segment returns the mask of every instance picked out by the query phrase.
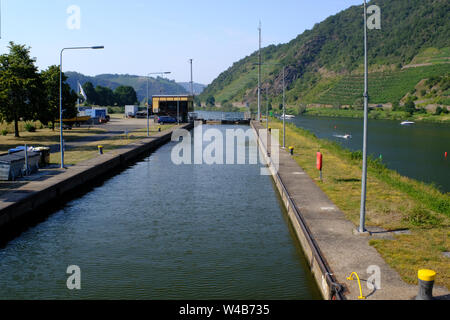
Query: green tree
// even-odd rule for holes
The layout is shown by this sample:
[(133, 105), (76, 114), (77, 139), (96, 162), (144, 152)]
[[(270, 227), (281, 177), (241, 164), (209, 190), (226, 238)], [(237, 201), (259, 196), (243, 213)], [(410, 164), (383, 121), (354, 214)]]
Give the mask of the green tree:
[(414, 104), (413, 100), (409, 99), (408, 100), (405, 104), (405, 111), (409, 113), (410, 113), (411, 116), (416, 110), (415, 103)]
[(94, 105), (98, 104), (97, 101), (98, 100), (97, 95), (95, 88), (91, 82), (87, 82), (82, 85), (83, 89), (87, 97), (87, 99), (86, 103), (90, 104), (94, 104)]
[(116, 103), (121, 106), (128, 105), (133, 105), (138, 101), (136, 92), (133, 87), (129, 86), (120, 86), (115, 89), (114, 93), (115, 99), (115, 103)]
[[(59, 120), (60, 96), (60, 70), (59, 66), (54, 65), (41, 72), (41, 76), (43, 84), (43, 90), (45, 98), (45, 105), (41, 106), (38, 118), (42, 123), (46, 124), (51, 121), (53, 129), (55, 128), (55, 121)], [(62, 77), (63, 84), (62, 87), (62, 100), (63, 118), (74, 118), (77, 114), (76, 104), (77, 98), (77, 94), (72, 90), (67, 82), (66, 83), (67, 78), (63, 72)]]
[(206, 105), (209, 106), (215, 106), (215, 98), (213, 96), (209, 96), (206, 100)]
[(200, 100), (199, 96), (194, 96), (194, 102), (197, 107), (201, 107), (202, 106), (201, 103), (201, 98)]
[(8, 47), (9, 53), (0, 56), (0, 115), (1, 119), (9, 123), (14, 122), (15, 137), (20, 137), (18, 123), (20, 119), (25, 120), (32, 120), (36, 116), (36, 112), (39, 108), (40, 98), (39, 92), (42, 87), (41, 80), (34, 60), (30, 58), (30, 48), (10, 42)]
[(96, 105), (103, 106), (113, 106), (115, 102), (115, 96), (113, 91), (109, 88), (101, 86), (97, 86), (95, 89), (97, 97)]

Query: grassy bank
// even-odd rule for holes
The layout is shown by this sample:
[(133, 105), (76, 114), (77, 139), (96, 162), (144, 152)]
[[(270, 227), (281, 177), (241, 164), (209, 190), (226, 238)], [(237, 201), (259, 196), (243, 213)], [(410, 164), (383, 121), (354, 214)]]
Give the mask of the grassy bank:
[[(141, 129), (131, 132), (127, 136), (124, 134), (113, 136), (110, 138), (88, 143), (71, 148), (64, 153), (65, 157), (65, 163), (68, 165), (75, 165), (80, 162), (94, 158), (98, 156), (98, 146), (101, 145), (104, 149), (104, 153), (108, 153), (121, 147), (142, 139), (147, 138), (147, 129)], [(60, 153), (55, 153), (51, 155), (50, 162), (53, 164), (60, 164)], [(150, 135), (155, 135), (158, 131), (158, 127), (154, 126), (150, 126)], [(162, 131), (171, 129), (175, 125), (165, 125), (160, 127)]]
[[(402, 111), (374, 110), (369, 112), (369, 119), (388, 120), (392, 120), (403, 121), (408, 120), (439, 123), (446, 123), (450, 124), (450, 114), (434, 115), (429, 113), (425, 114), (420, 114), (418, 113), (411, 115), (409, 113)], [(341, 109), (333, 108), (307, 108), (304, 114), (310, 116), (342, 117), (351, 118), (364, 118), (364, 111), (360, 110)]]
[[(73, 146), (65, 152), (65, 163), (68, 165), (74, 165), (82, 161), (96, 157), (98, 154), (98, 145), (103, 145), (105, 153), (113, 150), (128, 144), (147, 137), (147, 128), (129, 132), (128, 136), (122, 135), (111, 136), (111, 138), (103, 139), (99, 141), (87, 142), (81, 145)], [(59, 130), (52, 130), (39, 125), (39, 123), (33, 123), (37, 129), (33, 132), (21, 131), (19, 138), (14, 137), (14, 133), (10, 133), (5, 136), (0, 135), (0, 153), (7, 153), (9, 149), (25, 145), (37, 147), (44, 146), (58, 145), (60, 142), (60, 135)], [(68, 143), (80, 140), (89, 136), (104, 134), (107, 131), (98, 128), (92, 129), (84, 127), (64, 131), (64, 140)], [(52, 164), (60, 164), (60, 152), (51, 154), (50, 160)], [(150, 128), (150, 135), (154, 134), (158, 132), (158, 126), (152, 125)], [(160, 126), (162, 131), (171, 129), (174, 125), (165, 125)], [(25, 123), (20, 122), (19, 127), (23, 130)], [(8, 130), (11, 125), (4, 124), (1, 125)], [(123, 115), (115, 115), (116, 118), (121, 118)], [(0, 125), (0, 130), (3, 128)]]
[[(29, 132), (25, 131), (21, 132), (19, 138), (14, 137), (14, 133), (11, 133), (4, 136), (0, 134), (0, 153), (7, 153), (9, 149), (26, 144), (30, 146), (48, 146), (58, 144), (60, 143), (60, 135), (59, 130), (53, 130), (46, 128), (38, 129), (34, 132)], [(99, 129), (91, 129), (83, 127), (84, 128), (74, 128), (71, 130), (64, 131), (64, 138), (66, 142), (75, 141), (90, 136), (104, 133), (106, 131)]]
[[(65, 165), (75, 165), (83, 161), (91, 159), (99, 156), (98, 151), (98, 145), (103, 145), (105, 154), (121, 147), (147, 137), (147, 133), (146, 129), (140, 129), (133, 132), (130, 132), (128, 136), (122, 135), (111, 136), (110, 138), (99, 141), (88, 142), (81, 145), (80, 144), (72, 145), (69, 149), (65, 151)], [(41, 129), (34, 133), (23, 133), (20, 139), (12, 136), (0, 137), (0, 153), (6, 153), (10, 148), (26, 144), (33, 146), (46, 146), (59, 143), (59, 131), (54, 132), (48, 129)], [(80, 138), (100, 133), (105, 133), (101, 130), (91, 130), (79, 128), (74, 129), (64, 133), (66, 141), (74, 141)], [(21, 180), (17, 181), (0, 181), (0, 196), (8, 192), (27, 184), (28, 181)], [(60, 162), (60, 152), (50, 154), (50, 164), (59, 166)], [(161, 127), (162, 131), (171, 129), (175, 125), (165, 125)], [(151, 126), (151, 135), (154, 135), (158, 130), (158, 126)]]
[[(443, 252), (450, 251), (450, 245), (448, 241), (450, 234), (450, 193), (443, 194), (432, 186), (400, 175), (394, 171), (388, 169), (378, 160), (371, 159), (369, 163), (367, 192), (367, 225), (380, 227), (389, 230), (409, 229), (411, 234), (395, 235), (395, 240), (375, 239), (369, 243), (378, 250), (387, 263), (397, 270), (404, 280), (409, 283), (417, 283), (417, 271), (422, 268), (429, 268), (434, 270), (438, 273), (437, 284), (445, 286), (450, 289), (450, 266), (449, 259), (443, 256)], [(336, 143), (319, 139), (311, 133), (288, 123), (286, 134), (288, 146), (295, 146), (295, 160), (318, 185), (355, 225), (359, 225), (359, 217), (361, 186), (361, 153), (348, 151)], [(316, 162), (316, 153), (319, 149), (324, 155), (323, 183), (318, 180), (319, 175), (315, 166)], [(275, 129), (283, 129), (280, 120), (272, 120), (271, 127)]]

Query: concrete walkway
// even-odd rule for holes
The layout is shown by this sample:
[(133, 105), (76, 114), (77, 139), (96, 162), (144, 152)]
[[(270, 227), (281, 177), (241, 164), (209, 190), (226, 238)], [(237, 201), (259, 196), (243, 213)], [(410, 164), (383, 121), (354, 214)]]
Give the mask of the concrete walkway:
[[(373, 237), (386, 237), (384, 233), (374, 233), (375, 236), (356, 235), (353, 231), (357, 228), (353, 223), (346, 219), (344, 215), (295, 161), (288, 152), (280, 147), (280, 164), (278, 174), (290, 197), (295, 203), (318, 245), (327, 263), (338, 282), (346, 288), (345, 297), (350, 300), (358, 300), (360, 294), (357, 282), (346, 280), (352, 272), (357, 272), (361, 279), (362, 291), (367, 300), (407, 300), (414, 299), (418, 291), (418, 287), (406, 284), (395, 270), (388, 266), (376, 249), (369, 245), (369, 240)], [(368, 288), (367, 281), (378, 267), (380, 272), (380, 282), (381, 288), (374, 290)], [(450, 298), (449, 292), (444, 288), (434, 288), (434, 295), (446, 299)], [(252, 122), (255, 129), (264, 129), (260, 123)]]

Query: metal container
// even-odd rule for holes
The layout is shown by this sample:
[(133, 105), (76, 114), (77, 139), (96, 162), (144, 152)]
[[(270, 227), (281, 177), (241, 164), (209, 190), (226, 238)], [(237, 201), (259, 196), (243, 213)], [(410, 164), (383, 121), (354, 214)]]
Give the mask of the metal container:
[(23, 172), (29, 174), (37, 172), (39, 168), (39, 164), (41, 156), (40, 154), (41, 153), (28, 151), (27, 154), (28, 168), (28, 172), (26, 172), (27, 168), (26, 164), (25, 163), (25, 153), (26, 152), (22, 151), (12, 154), (15, 156), (23, 157), (22, 158), (24, 162), (23, 168)]
[(12, 154), (0, 156), (0, 180), (5, 181), (13, 181), (17, 178), (22, 176), (25, 160), (23, 156), (18, 155), (16, 154)]
[(49, 165), (50, 163), (50, 148), (46, 147), (37, 147), (39, 148), (34, 148), (34, 151), (39, 153), (40, 155), (39, 164), (39, 168), (43, 168)]

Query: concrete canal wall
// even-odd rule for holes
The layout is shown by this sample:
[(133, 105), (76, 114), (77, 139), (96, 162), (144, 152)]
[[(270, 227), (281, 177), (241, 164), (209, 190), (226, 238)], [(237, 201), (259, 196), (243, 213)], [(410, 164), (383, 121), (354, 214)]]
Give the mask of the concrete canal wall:
[[(290, 221), (306, 256), (315, 279), (325, 299), (372, 300), (407, 300), (414, 299), (418, 292), (418, 287), (404, 282), (400, 276), (391, 266), (387, 264), (375, 248), (369, 244), (370, 239), (377, 238), (395, 240), (394, 235), (389, 231), (379, 229), (368, 235), (355, 234), (356, 226), (346, 218), (343, 212), (329, 199), (312, 178), (308, 176), (287, 151), (279, 147), (279, 165), (273, 162), (274, 151), (271, 147), (269, 139), (264, 139), (258, 134), (263, 126), (254, 120), (251, 124), (257, 136), (258, 143), (283, 202), (287, 210)], [(443, 299), (450, 297), (448, 290), (440, 287), (434, 287), (434, 296)], [(349, 278), (355, 271), (361, 279), (361, 290), (357, 281)], [(267, 156), (267, 148), (271, 151), (273, 157)]]
[(258, 145), (261, 149), (261, 153), (264, 157), (274, 181), (288, 214), (289, 219), (293, 227), (307, 259), (311, 270), (324, 299), (328, 300), (333, 299), (343, 300), (344, 296), (342, 292), (342, 289), (333, 276), (328, 265), (318, 247), (300, 212), (293, 201), (280, 176), (275, 165), (273, 163), (271, 157), (268, 156), (267, 147), (259, 135), (259, 130), (264, 129), (257, 122), (253, 121), (251, 125), (257, 138)]
[[(32, 181), (21, 187), (3, 195), (0, 204), (0, 228), (5, 228), (10, 224), (41, 207), (58, 201), (58, 199), (78, 190), (90, 183), (95, 181), (104, 175), (114, 170), (122, 167), (146, 153), (151, 152), (170, 141), (173, 129), (159, 133), (149, 138), (143, 139), (92, 159), (80, 163), (75, 166), (64, 169), (54, 176), (42, 181)], [(193, 124), (187, 124), (181, 128), (189, 130), (193, 128)]]

